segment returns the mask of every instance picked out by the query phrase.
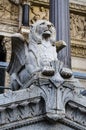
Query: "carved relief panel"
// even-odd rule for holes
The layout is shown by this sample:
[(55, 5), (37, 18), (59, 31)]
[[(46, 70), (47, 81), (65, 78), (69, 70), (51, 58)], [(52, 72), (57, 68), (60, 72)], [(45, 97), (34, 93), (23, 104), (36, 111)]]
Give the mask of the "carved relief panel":
[(71, 3), (70, 4), (70, 28), (71, 42), (71, 52), (72, 56), (77, 57), (86, 58), (86, 6), (84, 5), (77, 4)]
[(30, 12), (30, 23), (32, 24), (38, 20), (43, 19), (44, 19), (48, 20), (49, 18), (49, 9), (45, 7), (39, 6), (40, 7), (36, 6), (32, 6)]
[(71, 37), (75, 39), (86, 39), (86, 16), (76, 15), (78, 14), (71, 13), (70, 16), (70, 23), (71, 21), (70, 26)]
[[(7, 33), (13, 33), (18, 31), (19, 16), (19, 9), (17, 5), (16, 7), (16, 5), (9, 2), (9, 0), (0, 0), (0, 32), (2, 33), (6, 32)], [(4, 33), (3, 35), (5, 35)]]
[[(9, 20), (13, 21), (18, 22), (18, 14), (19, 10), (17, 6), (13, 4), (10, 3), (9, 0), (0, 0), (0, 21), (3, 20), (4, 20), (5, 23), (8, 19)], [(5, 22), (5, 20), (6, 20), (6, 21)]]

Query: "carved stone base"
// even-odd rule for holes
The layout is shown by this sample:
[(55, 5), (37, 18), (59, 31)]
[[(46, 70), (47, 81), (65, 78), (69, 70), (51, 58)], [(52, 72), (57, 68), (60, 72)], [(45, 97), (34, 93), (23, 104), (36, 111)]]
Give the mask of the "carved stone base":
[(66, 81), (63, 85), (58, 85), (60, 86), (54, 84), (49, 80), (44, 79), (45, 83), (43, 85), (43, 82), (39, 80), (39, 82), (35, 84), (30, 85), (30, 87), (28, 88), (13, 92), (11, 91), (8, 92), (0, 95), (0, 130), (8, 130), (12, 129), (21, 130), (28, 130), (26, 129), (33, 130), (39, 130), (37, 129), (46, 130), (86, 130), (86, 97), (81, 95), (79, 91), (83, 91), (83, 88), (78, 88), (72, 85), (72, 83), (76, 85), (77, 83), (77, 81), (76, 80), (71, 82), (70, 81)]

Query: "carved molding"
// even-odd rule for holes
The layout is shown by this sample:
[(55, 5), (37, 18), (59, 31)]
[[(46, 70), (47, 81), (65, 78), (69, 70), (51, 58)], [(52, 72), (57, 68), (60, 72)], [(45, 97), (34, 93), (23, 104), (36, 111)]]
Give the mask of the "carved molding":
[(72, 39), (71, 42), (71, 55), (77, 57), (86, 58), (86, 41), (84, 40), (80, 40)]
[[(3, 33), (1, 32), (6, 33), (4, 32), (12, 34), (13, 33), (18, 31), (18, 26), (14, 25), (13, 26), (11, 25), (4, 24), (0, 24), (0, 32)], [(2, 27), (3, 25), (3, 29)]]
[[(49, 2), (49, 0), (39, 0), (37, 1), (45, 2)], [(33, 0), (31, 1), (35, 1), (37, 0)]]
[[(79, 106), (81, 105), (70, 101), (66, 106), (66, 118), (69, 123), (68, 119), (69, 120), (70, 120), (71, 123), (70, 124), (72, 123), (74, 125), (74, 127), (78, 126), (78, 129), (85, 130), (86, 128), (86, 110), (83, 106)], [(73, 123), (73, 122), (75, 122), (75, 126)], [(77, 124), (78, 124), (78, 125), (77, 126)]]
[[(42, 101), (40, 103), (40, 98), (36, 99), (35, 98), (35, 102), (34, 99), (32, 102), (29, 100), (22, 101), (17, 103), (18, 102), (8, 105), (7, 109), (6, 107), (3, 107), (5, 106), (0, 107), (0, 111), (3, 111), (1, 112), (0, 112), (1, 116), (0, 117), (0, 124), (3, 125), (5, 124), (5, 126), (9, 124), (10, 123), (12, 128), (15, 127), (15, 128), (18, 127), (23, 126), (27, 124), (27, 120), (28, 122), (28, 126), (31, 122), (35, 122), (34, 123), (38, 121), (39, 121), (40, 118), (43, 118), (43, 112), (44, 114), (43, 109), (44, 109), (43, 106), (45, 106), (41, 103)], [(12, 124), (12, 123), (16, 122), (16, 125)]]
[(70, 3), (70, 11), (76, 11), (77, 13), (77, 11), (82, 13), (86, 13), (86, 5), (83, 5), (74, 3)]
[(18, 5), (24, 3), (22, 2), (27, 2), (27, 3), (31, 2), (31, 4), (35, 3), (36, 4), (49, 5), (49, 0), (8, 0), (14, 4)]

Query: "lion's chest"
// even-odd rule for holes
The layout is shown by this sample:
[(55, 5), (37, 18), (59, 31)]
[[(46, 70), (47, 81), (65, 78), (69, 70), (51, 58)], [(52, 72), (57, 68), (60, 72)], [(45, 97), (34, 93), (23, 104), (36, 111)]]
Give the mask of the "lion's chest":
[(39, 61), (41, 65), (50, 63), (51, 62), (56, 60), (57, 59), (56, 48), (54, 47), (50, 44), (46, 45), (44, 44), (40, 44), (38, 47), (38, 49)]

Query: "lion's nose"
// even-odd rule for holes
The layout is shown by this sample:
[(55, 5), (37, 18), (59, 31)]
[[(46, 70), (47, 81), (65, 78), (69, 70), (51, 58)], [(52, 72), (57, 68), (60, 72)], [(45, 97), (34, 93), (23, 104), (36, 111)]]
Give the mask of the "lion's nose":
[(50, 26), (52, 25), (47, 25), (48, 28), (52, 27)]

